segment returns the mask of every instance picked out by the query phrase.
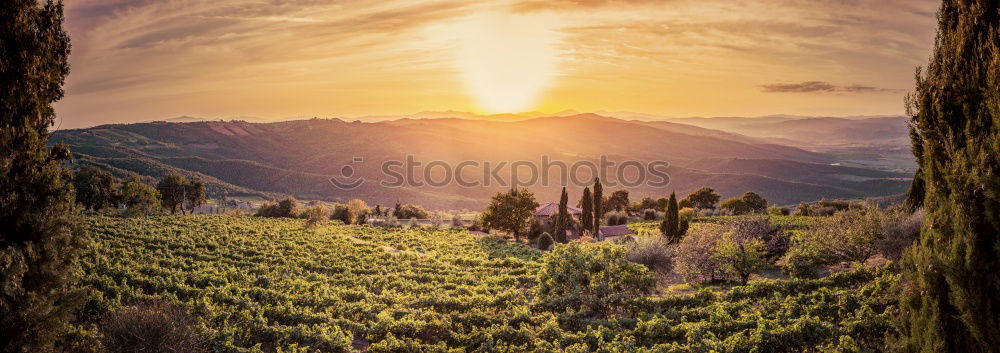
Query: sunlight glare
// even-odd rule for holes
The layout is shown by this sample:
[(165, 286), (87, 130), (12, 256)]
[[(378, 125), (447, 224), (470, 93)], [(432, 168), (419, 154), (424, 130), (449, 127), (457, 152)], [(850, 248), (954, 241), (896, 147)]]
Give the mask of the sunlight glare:
[(483, 109), (491, 113), (513, 113), (522, 112), (536, 105), (540, 94), (555, 75), (558, 56), (559, 33), (552, 29), (551, 21), (545, 17), (499, 13), (484, 13), (472, 16), (457, 26), (461, 33), (456, 64), (461, 77), (469, 92)]

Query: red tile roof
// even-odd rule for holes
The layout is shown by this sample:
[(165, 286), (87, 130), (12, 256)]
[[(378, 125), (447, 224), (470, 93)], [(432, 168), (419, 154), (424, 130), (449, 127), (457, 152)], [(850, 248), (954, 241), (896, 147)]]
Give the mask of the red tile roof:
[[(534, 212), (534, 216), (552, 216), (558, 212), (559, 203), (550, 202), (540, 205)], [(582, 214), (582, 210), (578, 208), (568, 206), (567, 209), (569, 213), (574, 215), (578, 215)]]
[(636, 234), (625, 225), (617, 225), (615, 226), (600, 226), (600, 232), (603, 236), (608, 237), (620, 236)]

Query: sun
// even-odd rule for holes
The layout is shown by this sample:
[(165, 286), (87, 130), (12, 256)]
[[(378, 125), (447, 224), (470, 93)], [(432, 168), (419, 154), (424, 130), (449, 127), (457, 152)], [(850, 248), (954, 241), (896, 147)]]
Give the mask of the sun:
[(558, 53), (559, 33), (552, 29), (552, 23), (544, 17), (501, 13), (485, 13), (472, 16), (454, 28), (463, 32), (458, 42), (456, 68), (470, 95), (474, 97), (481, 108), (490, 113), (513, 113), (526, 111), (537, 105), (539, 97), (556, 74)]

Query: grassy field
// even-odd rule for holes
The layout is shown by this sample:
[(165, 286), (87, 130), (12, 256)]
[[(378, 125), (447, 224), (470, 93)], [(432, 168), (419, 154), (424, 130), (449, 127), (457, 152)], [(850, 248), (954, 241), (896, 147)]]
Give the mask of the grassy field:
[(83, 260), (83, 282), (90, 290), (81, 327), (91, 327), (101, 315), (140, 300), (156, 299), (176, 303), (191, 311), (209, 337), (208, 344), (216, 352), (332, 352), (364, 350), (368, 352), (752, 352), (850, 351), (883, 347), (882, 334), (888, 327), (899, 276), (884, 268), (853, 271), (817, 280), (760, 280), (722, 292), (706, 289), (690, 295), (636, 299), (625, 314), (606, 317), (590, 317), (567, 311), (554, 313), (535, 306), (536, 273), (545, 257), (533, 249), (494, 238), (480, 238), (459, 230), (405, 229), (390, 230), (334, 225), (305, 230), (301, 220), (214, 216), (144, 218), (88, 218), (86, 224), (94, 242)]

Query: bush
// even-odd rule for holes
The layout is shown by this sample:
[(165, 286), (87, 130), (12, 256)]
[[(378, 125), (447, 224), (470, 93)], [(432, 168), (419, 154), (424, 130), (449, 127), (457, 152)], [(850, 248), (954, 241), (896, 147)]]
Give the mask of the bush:
[(641, 265), (630, 262), (626, 257), (626, 250), (620, 246), (606, 243), (586, 244), (576, 242), (558, 246), (543, 256), (543, 266), (538, 275), (538, 290), (539, 306), (544, 309), (557, 312), (564, 312), (568, 309), (585, 316), (602, 317), (623, 313), (626, 306), (630, 301), (648, 294), (655, 286), (655, 278)]
[(722, 266), (723, 270), (739, 279), (742, 284), (746, 285), (750, 276), (764, 269), (767, 263), (765, 249), (763, 241), (749, 233), (742, 233), (734, 228), (725, 234), (714, 250), (713, 255)]
[(554, 241), (551, 235), (547, 232), (543, 232), (538, 238), (537, 243), (537, 248), (541, 250), (548, 250), (553, 246)]
[(766, 257), (771, 263), (780, 258), (788, 251), (790, 244), (788, 237), (780, 227), (772, 223), (769, 216), (749, 216), (726, 223), (726, 227), (739, 236), (760, 240), (766, 251)]
[(808, 240), (817, 244), (820, 249), (839, 261), (849, 261), (863, 263), (878, 252), (878, 245), (886, 238), (885, 225), (892, 221), (886, 213), (873, 204), (869, 204), (859, 208), (854, 208), (838, 212), (831, 217), (819, 219), (812, 223), (809, 230), (813, 234)]
[(352, 219), (351, 214), (347, 206), (343, 204), (335, 204), (331, 213), (331, 219), (336, 220), (340, 220), (344, 224), (351, 224)]
[(772, 206), (767, 209), (767, 213), (768, 215), (777, 216), (785, 216), (790, 215), (790, 211), (789, 209), (785, 207)]
[(682, 236), (686, 234), (690, 226), (690, 223), (692, 223), (696, 216), (695, 210), (691, 208), (683, 208), (678, 212), (679, 218), (679, 223), (680, 233)]
[(196, 329), (196, 321), (181, 308), (171, 304), (156, 301), (141, 303), (116, 310), (105, 315), (98, 324), (103, 336), (103, 345), (108, 352), (132, 353), (137, 352), (206, 352), (204, 336)]
[(462, 228), (464, 228), (464, 223), (460, 215), (455, 213), (451, 219), (451, 228), (457, 229)]
[(329, 218), (329, 212), (324, 204), (318, 204), (307, 208), (303, 213), (306, 220), (306, 228), (312, 228), (321, 225), (325, 224)]
[(346, 206), (348, 211), (350, 215), (350, 221), (344, 224), (365, 224), (370, 211), (367, 205), (363, 200), (357, 199), (353, 199), (348, 202)]
[(628, 220), (628, 216), (626, 213), (622, 212), (613, 211), (608, 213), (605, 217), (605, 222), (608, 226), (621, 225), (627, 224)]
[(372, 226), (387, 228), (400, 228), (401, 225), (398, 219), (390, 214), (390, 215), (383, 217), (372, 222)]
[(479, 215), (477, 215), (473, 218), (472, 222), (468, 228), (469, 231), (483, 231), (487, 233), (489, 232), (489, 230), (483, 228), (483, 224), (482, 219)]
[(538, 219), (533, 217), (529, 224), (529, 228), (527, 233), (527, 237), (530, 242), (537, 240), (541, 235), (544, 231), (544, 225)]
[(789, 250), (780, 262), (781, 266), (782, 272), (792, 277), (799, 278), (814, 278), (818, 276), (818, 271), (821, 267), (832, 264), (834, 261), (821, 250), (805, 236), (796, 236), (791, 240), (792, 244)]
[(430, 217), (427, 211), (418, 205), (406, 204), (401, 206), (393, 211), (393, 215), (398, 219), (409, 219), (413, 218), (422, 219), (426, 219)]
[(729, 215), (743, 215), (748, 214), (752, 212), (751, 206), (741, 199), (737, 198), (730, 198), (725, 201), (719, 206), (719, 210)]
[(265, 203), (254, 215), (260, 217), (281, 218), (297, 218), (300, 214), (297, 202), (294, 198), (287, 198), (275, 204)]
[(722, 265), (714, 255), (715, 248), (721, 239), (720, 234), (709, 231), (703, 228), (695, 228), (692, 232), (682, 239), (681, 243), (677, 247), (674, 266), (677, 273), (682, 275), (686, 280), (691, 281), (699, 279), (707, 279), (713, 281), (721, 278), (721, 269)]
[(433, 229), (439, 229), (443, 226), (444, 222), (444, 215), (438, 212), (434, 212), (430, 217), (430, 227)]
[(664, 215), (660, 212), (659, 212), (654, 209), (644, 209), (642, 212), (642, 216), (643, 220), (648, 221), (652, 221), (661, 220), (663, 216)]
[(666, 238), (659, 236), (646, 236), (634, 241), (628, 249), (627, 258), (632, 262), (644, 265), (648, 269), (653, 272), (664, 273), (671, 271), (676, 248), (670, 244)]
[(925, 216), (924, 210), (920, 209), (912, 213), (908, 212), (900, 206), (890, 210), (887, 220), (883, 226), (885, 235), (882, 240), (876, 245), (882, 255), (890, 260), (897, 261), (901, 259), (904, 251), (912, 245), (919, 237)]

